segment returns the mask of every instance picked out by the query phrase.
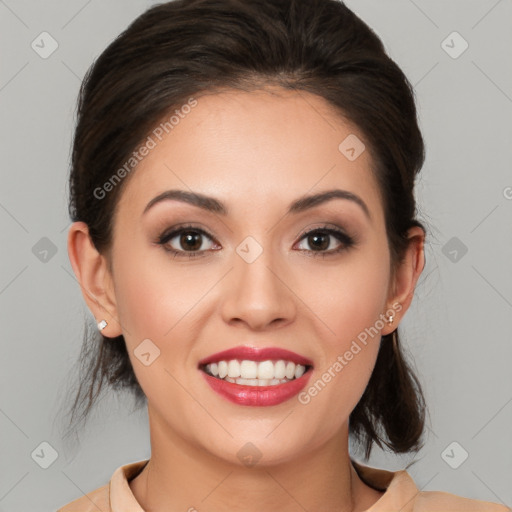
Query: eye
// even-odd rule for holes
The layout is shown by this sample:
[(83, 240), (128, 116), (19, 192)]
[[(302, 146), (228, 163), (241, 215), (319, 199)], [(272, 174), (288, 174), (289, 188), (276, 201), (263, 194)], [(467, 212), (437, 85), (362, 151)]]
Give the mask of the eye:
[[(171, 253), (176, 257), (185, 257), (190, 258), (200, 256), (210, 248), (204, 246), (204, 237), (213, 240), (213, 238), (205, 231), (199, 228), (190, 225), (181, 227), (168, 232), (164, 232), (159, 238), (157, 243), (163, 246), (164, 250)], [(178, 247), (177, 249), (173, 247), (173, 244)]]
[[(157, 243), (163, 246), (164, 250), (174, 255), (174, 257), (182, 257), (191, 258), (201, 256), (213, 248), (204, 246), (205, 237), (213, 242), (213, 237), (205, 231), (192, 225), (188, 225), (165, 232), (158, 238)], [(354, 246), (356, 242), (355, 239), (348, 235), (340, 229), (326, 226), (307, 231), (299, 240), (304, 240), (314, 249), (299, 249), (300, 251), (308, 253), (312, 256), (329, 256), (337, 254)], [(332, 248), (333, 243), (331, 243), (334, 238), (338, 243), (338, 248)]]
[[(336, 254), (348, 249), (355, 245), (355, 240), (340, 229), (326, 226), (320, 228), (316, 228), (306, 232), (302, 237), (301, 240), (306, 240), (310, 247), (315, 248), (311, 250), (307, 249), (300, 249), (310, 253), (311, 253), (311, 256), (321, 256), (323, 257)], [(336, 248), (328, 250), (332, 245), (331, 242), (333, 238), (337, 240), (340, 245)]]

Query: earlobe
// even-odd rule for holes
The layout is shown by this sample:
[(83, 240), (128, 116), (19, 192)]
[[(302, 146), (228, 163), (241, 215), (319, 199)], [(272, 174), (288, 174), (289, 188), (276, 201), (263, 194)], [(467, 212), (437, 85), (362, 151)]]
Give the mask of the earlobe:
[(382, 334), (388, 334), (394, 330), (407, 311), (413, 299), (416, 284), (424, 268), (425, 262), (424, 248), (425, 232), (420, 226), (413, 226), (408, 233), (409, 244), (402, 260), (395, 272), (394, 279), (392, 284), (393, 292), (388, 299), (388, 304), (393, 305), (398, 303), (399, 307), (391, 306), (395, 313), (394, 327), (384, 328)]
[(111, 277), (105, 256), (99, 253), (90, 238), (87, 224), (83, 222), (74, 222), (69, 229), (67, 245), (70, 262), (77, 280), (80, 285), (84, 298), (97, 323), (105, 320), (107, 324), (102, 330), (102, 334), (108, 337), (115, 337), (122, 334), (117, 314), (117, 310)]

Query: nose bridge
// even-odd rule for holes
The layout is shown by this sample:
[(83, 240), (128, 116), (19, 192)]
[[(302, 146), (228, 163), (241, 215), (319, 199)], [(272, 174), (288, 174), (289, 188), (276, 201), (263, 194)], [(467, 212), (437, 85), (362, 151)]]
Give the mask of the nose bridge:
[(223, 314), (226, 321), (231, 322), (235, 320), (245, 322), (253, 328), (261, 328), (279, 319), (282, 323), (290, 320), (294, 314), (294, 306), (292, 294), (284, 283), (286, 276), (280, 276), (279, 268), (281, 268), (278, 251), (274, 253), (270, 246), (266, 247), (252, 237), (247, 237), (238, 246), (234, 255), (233, 269), (231, 275), (223, 309)]

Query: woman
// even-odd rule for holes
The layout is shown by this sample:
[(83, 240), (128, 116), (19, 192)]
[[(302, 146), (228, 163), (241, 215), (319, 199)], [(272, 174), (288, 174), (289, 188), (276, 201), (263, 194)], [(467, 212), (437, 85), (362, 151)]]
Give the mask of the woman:
[(388, 472), (355, 462), (348, 450), (349, 434), (359, 441), (368, 459), (373, 444), (401, 453), (420, 450), (426, 411), (421, 387), (402, 355), (397, 328), (411, 303), (424, 263), (425, 228), (415, 217), (414, 180), (424, 161), (424, 146), (417, 122), (412, 88), (403, 73), (386, 54), (379, 38), (343, 4), (334, 0), (183, 0), (157, 5), (140, 16), (101, 54), (81, 86), (70, 181), (69, 257), (85, 299), (98, 324), (101, 342), (74, 404), (86, 415), (103, 383), (129, 388), (139, 400), (147, 398), (152, 458), (118, 467), (109, 483), (63, 507), (59, 511), (268, 510), (413, 511), (428, 510), (505, 511), (505, 506), (438, 492), (420, 492), (407, 471)]

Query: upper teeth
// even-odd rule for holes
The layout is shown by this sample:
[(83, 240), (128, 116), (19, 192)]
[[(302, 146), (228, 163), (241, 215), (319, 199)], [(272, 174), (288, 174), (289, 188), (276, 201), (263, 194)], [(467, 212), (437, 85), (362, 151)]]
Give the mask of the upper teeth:
[(258, 362), (250, 360), (231, 360), (227, 361), (220, 361), (217, 363), (211, 363), (206, 365), (205, 370), (213, 375), (222, 379), (226, 377), (235, 379), (240, 377), (244, 379), (285, 379), (283, 378), (291, 379), (301, 377), (305, 371), (305, 366), (288, 361), (281, 360), (275, 361), (269, 360)]

